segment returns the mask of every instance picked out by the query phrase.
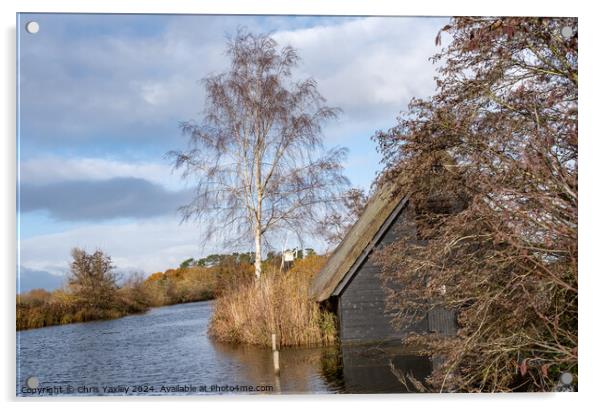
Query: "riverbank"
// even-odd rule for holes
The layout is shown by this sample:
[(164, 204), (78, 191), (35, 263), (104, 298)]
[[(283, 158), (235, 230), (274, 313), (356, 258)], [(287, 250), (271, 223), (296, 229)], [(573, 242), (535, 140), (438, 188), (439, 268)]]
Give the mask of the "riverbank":
[(186, 266), (152, 274), (146, 280), (136, 275), (112, 291), (111, 296), (102, 298), (102, 305), (96, 305), (77, 294), (77, 288), (68, 287), (50, 292), (38, 289), (17, 296), (16, 313), (16, 329), (21, 330), (101, 320), (110, 320), (147, 312), (150, 308), (192, 302), (206, 301), (217, 298), (215, 311), (209, 327), (212, 337), (222, 342), (250, 345), (270, 346), (272, 333), (276, 334), (279, 346), (323, 346), (335, 344), (337, 337), (336, 316), (323, 310), (307, 296), (310, 281), (323, 265), (325, 257), (314, 254), (302, 259), (298, 259), (287, 269), (281, 270), (278, 257), (264, 262), (264, 274), (259, 282), (255, 281), (252, 264), (224, 258), (212, 266)]
[(177, 302), (156, 306), (147, 306), (140, 308), (119, 310), (119, 309), (106, 310), (82, 309), (75, 306), (65, 306), (55, 307), (53, 302), (34, 307), (17, 307), (17, 323), (16, 330), (19, 331), (39, 328), (97, 321), (121, 319), (128, 316), (144, 314), (154, 307), (166, 307), (170, 306), (208, 301), (214, 300), (213, 296), (209, 297)]
[(139, 276), (130, 277), (123, 285), (115, 289), (110, 299), (101, 306), (91, 304), (88, 300), (83, 300), (67, 286), (51, 292), (41, 289), (35, 289), (29, 292), (17, 295), (16, 312), (16, 330), (20, 330), (100, 320), (109, 320), (146, 312), (152, 307), (167, 306), (181, 303), (196, 302), (213, 299), (218, 291), (217, 286), (218, 281), (216, 269), (203, 267), (185, 267), (152, 274), (144, 280)]

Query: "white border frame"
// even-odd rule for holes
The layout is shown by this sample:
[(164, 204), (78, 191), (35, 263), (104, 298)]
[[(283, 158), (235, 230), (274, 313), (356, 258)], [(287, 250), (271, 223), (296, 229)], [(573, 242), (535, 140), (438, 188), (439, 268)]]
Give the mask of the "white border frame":
[[(505, 0), (498, 3), (466, 0), (400, 2), (377, 0), (288, 1), (266, 0), (259, 2), (240, 0), (201, 1), (183, 0), (148, 0), (142, 1), (92, 0), (82, 1), (4, 0), (0, 2), (3, 39), (1, 120), (4, 130), (2, 141), (2, 187), (3, 191), (2, 214), (1, 259), (3, 263), (4, 295), (2, 322), (5, 336), (2, 340), (4, 371), (2, 377), (3, 397), (4, 401), (20, 402), (27, 407), (38, 404), (51, 408), (80, 407), (85, 400), (86, 407), (105, 408), (110, 400), (111, 405), (129, 406), (136, 404), (154, 408), (164, 408), (167, 401), (177, 401), (177, 407), (222, 406), (262, 408), (306, 408), (322, 402), (328, 406), (349, 406), (366, 407), (368, 402), (376, 399), (380, 405), (401, 405), (453, 409), (482, 408), (504, 408), (527, 405), (541, 407), (567, 409), (600, 401), (596, 396), (600, 378), (600, 354), (597, 350), (601, 334), (598, 314), (602, 281), (597, 261), (601, 223), (598, 209), (600, 195), (596, 189), (600, 184), (597, 177), (602, 149), (602, 140), (594, 125), (598, 112), (600, 94), (600, 19), (593, 6), (575, 2), (550, 0), (538, 3), (521, 0)], [(16, 52), (15, 12), (155, 13), (218, 14), (400, 15), (422, 16), (427, 15), (518, 15), (579, 16), (581, 81), (580, 143), (581, 221), (579, 233), (580, 257), (580, 345), (579, 394), (557, 394), (409, 395), (404, 396), (358, 395), (339, 397), (317, 395), (313, 396), (251, 397), (246, 396), (195, 398), (160, 398), (146, 399), (124, 398), (58, 400), (50, 398), (38, 399), (15, 399), (15, 356), (14, 319), (16, 248), (15, 186), (16, 180), (15, 94), (16, 78), (15, 60)]]

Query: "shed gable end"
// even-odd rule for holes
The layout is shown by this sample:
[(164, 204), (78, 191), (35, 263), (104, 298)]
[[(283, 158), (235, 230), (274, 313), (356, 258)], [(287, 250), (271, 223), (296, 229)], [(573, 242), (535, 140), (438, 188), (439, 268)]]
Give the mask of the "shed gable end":
[(340, 337), (342, 342), (363, 342), (382, 341), (402, 338), (410, 332), (423, 332), (428, 330), (428, 320), (426, 319), (405, 329), (395, 329), (391, 324), (394, 315), (386, 310), (386, 290), (384, 289), (379, 266), (374, 263), (372, 256), (372, 250), (391, 243), (405, 235), (414, 235), (414, 226), (411, 214), (405, 206), (394, 218), (367, 256), (345, 281), (345, 286), (339, 291), (338, 309), (340, 328)]

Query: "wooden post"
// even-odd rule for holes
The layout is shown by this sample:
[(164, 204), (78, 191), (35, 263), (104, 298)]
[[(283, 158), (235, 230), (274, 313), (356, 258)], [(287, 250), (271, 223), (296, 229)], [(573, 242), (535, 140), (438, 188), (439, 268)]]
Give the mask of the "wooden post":
[(278, 375), (280, 371), (279, 362), (279, 353), (277, 350), (273, 352), (274, 368), (275, 373)]
[(273, 357), (274, 373), (278, 375), (280, 371), (279, 360), (279, 352), (277, 349), (276, 338), (276, 334), (272, 332), (272, 343)]

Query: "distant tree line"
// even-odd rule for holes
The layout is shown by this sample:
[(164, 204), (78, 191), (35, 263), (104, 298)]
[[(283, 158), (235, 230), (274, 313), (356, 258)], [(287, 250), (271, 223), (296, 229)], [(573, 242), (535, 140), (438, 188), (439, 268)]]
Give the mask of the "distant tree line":
[[(180, 268), (187, 268), (195, 266), (202, 267), (211, 267), (219, 265), (232, 264), (239, 264), (244, 265), (248, 264), (255, 265), (255, 253), (251, 252), (241, 253), (235, 252), (230, 254), (211, 254), (206, 257), (197, 259), (191, 258), (186, 259), (180, 264)], [(295, 258), (299, 259), (317, 254), (313, 248), (296, 249), (287, 249), (283, 252), (294, 252)], [(282, 252), (268, 251), (266, 257), (263, 261), (266, 262), (271, 263), (282, 258), (283, 257)]]

